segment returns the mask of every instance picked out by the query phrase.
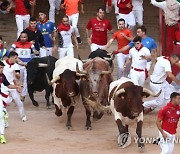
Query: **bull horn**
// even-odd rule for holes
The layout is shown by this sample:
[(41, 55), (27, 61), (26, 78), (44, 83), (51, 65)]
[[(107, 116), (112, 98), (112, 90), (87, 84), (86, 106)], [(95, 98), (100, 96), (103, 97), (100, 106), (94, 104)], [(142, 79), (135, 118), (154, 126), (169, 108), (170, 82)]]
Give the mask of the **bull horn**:
[(46, 72), (46, 75), (47, 81), (49, 85), (52, 85), (51, 81), (50, 81), (48, 76)]
[(50, 81), (51, 84), (55, 83), (56, 81), (60, 79), (60, 76), (59, 75), (57, 76)]
[(86, 75), (88, 73), (85, 71), (80, 71), (79, 68), (78, 63), (76, 63), (76, 74), (80, 75), (78, 76)]
[(107, 61), (111, 61), (114, 60), (115, 56), (114, 54), (112, 54), (111, 53), (110, 58), (104, 57), (102, 58)]
[(151, 91), (151, 90), (144, 88), (143, 87), (143, 92), (145, 92), (154, 97), (158, 97), (161, 93), (162, 90), (161, 90), (156, 94)]
[(39, 62), (38, 67), (47, 67), (49, 65), (44, 63), (40, 63)]
[(126, 89), (122, 88), (118, 90), (117, 90), (115, 94), (115, 96), (121, 95), (120, 94), (125, 92), (125, 90)]
[(110, 67), (108, 71), (101, 71), (101, 74), (111, 74), (112, 73), (114, 68), (112, 67), (111, 69)]

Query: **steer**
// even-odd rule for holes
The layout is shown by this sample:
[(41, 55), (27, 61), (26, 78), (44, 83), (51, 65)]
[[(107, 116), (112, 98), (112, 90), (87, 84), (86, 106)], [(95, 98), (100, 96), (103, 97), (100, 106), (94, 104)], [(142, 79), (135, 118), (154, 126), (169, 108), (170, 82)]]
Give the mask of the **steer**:
[(27, 78), (28, 90), (29, 96), (34, 106), (39, 106), (38, 102), (36, 101), (35, 101), (33, 93), (35, 91), (41, 91), (45, 90), (45, 96), (47, 108), (50, 108), (50, 104), (51, 105), (49, 101), (50, 94), (53, 92), (52, 86), (51, 86), (48, 84), (47, 75), (50, 80), (52, 79), (52, 74), (55, 67), (55, 63), (57, 59), (51, 56), (47, 56), (49, 57), (38, 58), (34, 58), (29, 61), (27, 65)]
[(83, 67), (83, 63), (79, 60), (74, 58), (69, 57), (65, 57), (58, 60), (55, 65), (55, 69), (53, 72), (53, 78), (51, 81), (51, 82), (53, 85), (53, 90), (54, 102), (56, 110), (55, 113), (57, 116), (61, 116), (62, 114), (62, 107), (68, 108), (67, 115), (67, 120), (66, 126), (69, 130), (72, 127), (71, 122), (71, 118), (74, 111), (74, 108), (77, 103), (79, 100), (79, 86), (76, 80), (79, 80), (80, 78), (78, 73), (76, 73), (76, 64), (82, 71)]
[(105, 60), (101, 58), (97, 57), (96, 57), (91, 60), (88, 61), (83, 65), (84, 71), (79, 71), (77, 67), (77, 72), (83, 75), (80, 82), (80, 92), (82, 97), (82, 101), (85, 107), (87, 119), (86, 122), (86, 127), (87, 129), (91, 129), (91, 121), (90, 119), (91, 113), (92, 108), (94, 113), (92, 118), (96, 119), (100, 119), (103, 115), (103, 114), (107, 110), (103, 111), (100, 109), (107, 105), (108, 105), (108, 96), (109, 84), (111, 83), (112, 79), (111, 72), (112, 74), (112, 68), (110, 68), (109, 63)]
[(161, 91), (157, 94), (155, 94), (151, 91), (147, 89), (140, 86), (135, 85), (130, 79), (123, 77), (118, 80), (113, 82), (110, 84), (109, 95), (110, 107), (112, 112), (113, 112), (119, 132), (118, 142), (120, 147), (123, 148), (127, 147), (130, 144), (129, 139), (128, 123), (132, 120), (137, 120), (137, 125), (136, 132), (138, 136), (138, 146), (141, 150), (142, 149), (144, 148), (144, 144), (141, 142), (142, 136), (143, 114), (143, 108), (142, 104), (143, 104), (142, 98), (151, 96), (158, 97), (161, 92)]

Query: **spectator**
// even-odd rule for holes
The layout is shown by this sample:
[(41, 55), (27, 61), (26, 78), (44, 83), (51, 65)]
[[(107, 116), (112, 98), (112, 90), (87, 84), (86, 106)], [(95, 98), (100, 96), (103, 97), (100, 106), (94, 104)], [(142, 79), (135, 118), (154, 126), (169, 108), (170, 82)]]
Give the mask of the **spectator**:
[(170, 101), (167, 105), (160, 109), (160, 110), (158, 113), (158, 117), (156, 123), (157, 127), (159, 131), (159, 142), (162, 152), (161, 150), (161, 154), (171, 154), (173, 153), (175, 136), (178, 123), (180, 116), (180, 94), (173, 92), (170, 96)]
[(56, 43), (57, 33), (56, 27), (55, 27), (53, 22), (49, 21), (48, 20), (45, 13), (43, 11), (39, 11), (39, 20), (40, 20), (37, 24), (38, 31), (39, 29), (42, 34), (44, 38), (45, 46), (47, 50), (46, 49), (46, 54), (42, 56), (47, 56), (52, 55), (53, 50), (54, 52), (57, 51), (57, 47)]
[[(32, 17), (31, 19), (30, 17), (29, 27), (24, 30), (23, 33), (26, 33), (28, 38), (28, 42), (32, 43), (35, 47), (36, 51), (38, 51), (40, 53), (40, 57), (46, 56), (46, 50), (44, 40), (44, 38), (40, 31), (40, 30), (37, 29), (37, 23), (36, 18)], [(20, 41), (20, 37), (19, 36), (18, 41)]]
[(55, 14), (59, 14), (60, 7), (61, 1), (61, 0), (49, 0), (50, 9), (49, 10), (49, 20), (54, 23), (55, 23)]
[(154, 110), (156, 107), (161, 106), (165, 106), (169, 100), (170, 99), (169, 97), (172, 92), (172, 91), (169, 84), (166, 80), (167, 76), (168, 77), (173, 81), (180, 85), (180, 80), (177, 79), (172, 73), (171, 65), (176, 65), (179, 63), (180, 57), (178, 54), (171, 54), (171, 56), (170, 57), (166, 57), (162, 56), (157, 58), (157, 62), (156, 63), (152, 74), (150, 77), (150, 86), (151, 90), (155, 93), (157, 93), (161, 90), (162, 90), (161, 94), (155, 99), (150, 101), (147, 101), (143, 103), (145, 113), (148, 113)]
[(81, 44), (82, 42), (80, 36), (79, 31), (77, 26), (79, 17), (78, 4), (80, 3), (81, 8), (80, 11), (83, 15), (84, 13), (84, 0), (64, 0), (64, 4), (63, 2), (62, 7), (65, 9), (66, 13), (66, 14), (69, 18), (69, 20), (72, 26), (75, 30), (75, 32), (77, 39), (78, 43)]
[(74, 52), (73, 48), (72, 39), (72, 37), (75, 43), (76, 48), (78, 49), (78, 43), (76, 37), (75, 32), (72, 26), (70, 26), (69, 21), (68, 15), (67, 17), (66, 15), (62, 18), (62, 22), (58, 27), (58, 34), (60, 42), (59, 45), (60, 49), (59, 50), (59, 58), (62, 58), (66, 56), (74, 57)]
[[(91, 52), (92, 52), (99, 48), (105, 48), (107, 43), (107, 33), (108, 29), (111, 33), (113, 32), (112, 27), (112, 26), (109, 20), (104, 18), (105, 14), (105, 10), (101, 7), (97, 9), (97, 17), (90, 20), (89, 21), (86, 27), (87, 41), (90, 46), (91, 50)], [(90, 34), (90, 28), (92, 34)]]
[[(118, 30), (114, 33), (112, 38), (110, 39), (105, 48), (105, 49), (110, 47), (109, 46), (113, 43), (112, 42), (115, 40), (117, 40), (118, 45), (118, 49), (116, 50), (118, 50), (125, 46), (131, 41), (132, 41), (133, 37), (133, 35), (130, 29), (126, 28), (125, 25), (125, 20), (121, 18), (120, 20), (119, 18), (118, 25)], [(122, 53), (118, 53), (116, 57), (117, 57), (118, 69), (117, 73), (117, 77), (118, 79), (122, 77), (123, 76), (122, 71), (124, 64), (128, 57), (129, 53), (129, 49), (127, 50), (126, 51)], [(124, 73), (124, 76), (127, 76), (128, 74), (128, 70), (125, 75)]]
[(33, 8), (36, 2), (36, 0), (23, 0), (25, 1), (19, 0), (12, 0), (9, 7), (7, 9), (8, 13), (9, 12), (11, 8), (15, 5), (15, 16), (17, 28), (17, 38), (19, 37), (21, 32), (28, 27), (30, 16), (30, 12), (31, 6), (33, 6), (32, 9)]
[(144, 86), (144, 82), (146, 78), (146, 73), (145, 71), (146, 67), (148, 58), (149, 59), (151, 59), (151, 55), (149, 49), (143, 46), (141, 42), (141, 38), (142, 39), (140, 36), (136, 36), (133, 41), (135, 45), (134, 47), (130, 49), (129, 54), (129, 58), (126, 62), (124, 66), (124, 69), (126, 69), (127, 64), (131, 61), (132, 61), (131, 68), (129, 76), (133, 82), (137, 85)]

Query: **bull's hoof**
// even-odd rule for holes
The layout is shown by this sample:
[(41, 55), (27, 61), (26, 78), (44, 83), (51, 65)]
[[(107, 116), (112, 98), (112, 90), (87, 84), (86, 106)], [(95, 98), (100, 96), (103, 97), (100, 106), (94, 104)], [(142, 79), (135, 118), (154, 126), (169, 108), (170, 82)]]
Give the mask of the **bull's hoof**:
[(32, 102), (34, 106), (38, 107), (39, 106), (38, 102), (34, 101), (35, 102)]
[(55, 115), (59, 117), (62, 116), (62, 111), (60, 110), (56, 110), (55, 113)]
[(69, 131), (72, 127), (73, 126), (69, 123), (67, 123), (66, 126)]
[(90, 126), (86, 126), (85, 129), (88, 130), (92, 130), (92, 127)]
[(145, 151), (145, 146), (141, 147), (138, 147), (139, 151), (139, 152), (144, 153)]
[(51, 109), (52, 107), (53, 106), (49, 105), (45, 107), (48, 109)]

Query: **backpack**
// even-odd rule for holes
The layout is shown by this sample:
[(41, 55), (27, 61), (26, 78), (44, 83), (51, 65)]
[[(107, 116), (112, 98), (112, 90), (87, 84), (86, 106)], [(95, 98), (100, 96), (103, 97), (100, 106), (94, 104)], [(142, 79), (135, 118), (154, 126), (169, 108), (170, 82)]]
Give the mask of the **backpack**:
[(166, 0), (167, 9), (165, 15), (165, 21), (166, 25), (171, 26), (172, 26), (178, 23), (179, 19), (180, 19), (179, 16), (178, 12), (179, 10), (179, 6), (177, 1), (175, 0)]

